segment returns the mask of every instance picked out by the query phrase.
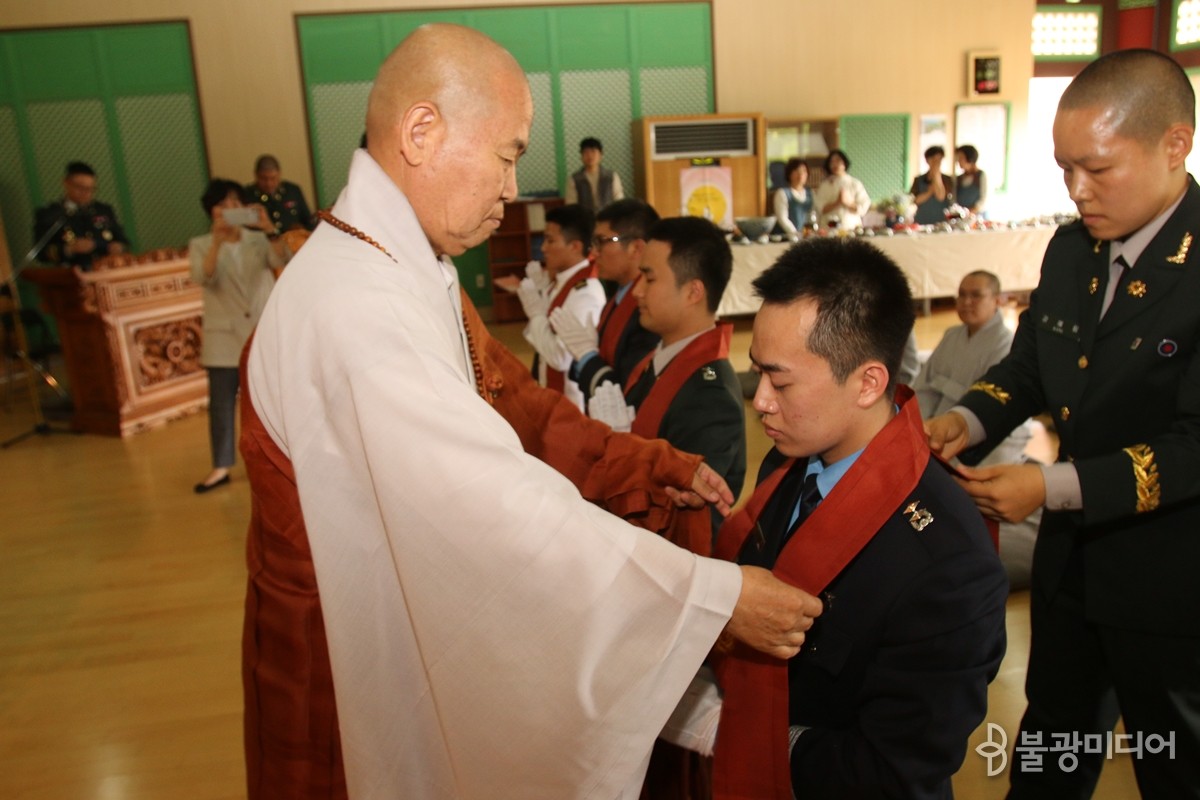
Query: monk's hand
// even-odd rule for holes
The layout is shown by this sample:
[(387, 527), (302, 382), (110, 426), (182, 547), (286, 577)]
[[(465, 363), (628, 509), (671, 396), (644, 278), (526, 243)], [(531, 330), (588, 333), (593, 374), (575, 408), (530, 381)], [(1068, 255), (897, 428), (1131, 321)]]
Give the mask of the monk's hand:
[(978, 468), (958, 467), (959, 473), (964, 477), (955, 479), (973, 499), (984, 515), (1007, 522), (1019, 522), (1044, 504), (1046, 499), (1046, 489), (1042, 470), (1038, 464), (1010, 464)]
[(701, 508), (708, 504), (714, 506), (722, 516), (728, 517), (735, 498), (726, 481), (708, 465), (701, 462), (694, 473), (691, 487), (683, 489), (672, 487), (664, 487), (668, 496), (678, 507)]
[(955, 412), (949, 412), (925, 420), (924, 427), (931, 451), (945, 459), (949, 460), (965, 449), (969, 441), (969, 430), (966, 420), (962, 415)]
[(725, 630), (732, 637), (766, 654), (780, 658), (790, 658), (798, 653), (805, 638), (805, 633), (822, 610), (822, 604), (819, 599), (778, 579), (769, 571), (759, 567), (741, 566), (743, 581), (740, 596)]

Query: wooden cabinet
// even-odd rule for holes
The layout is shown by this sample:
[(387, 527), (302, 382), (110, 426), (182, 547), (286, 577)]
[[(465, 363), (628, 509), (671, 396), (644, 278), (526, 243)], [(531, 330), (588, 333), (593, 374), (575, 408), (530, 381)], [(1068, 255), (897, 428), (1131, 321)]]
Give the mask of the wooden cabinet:
[(522, 199), (506, 204), (504, 220), (488, 242), (488, 260), (490, 276), (492, 280), (493, 320), (499, 322), (515, 321), (525, 319), (520, 302), (516, 295), (495, 286), (494, 280), (499, 277), (509, 276), (524, 277), (526, 264), (533, 259), (541, 260), (541, 243), (545, 226), (545, 213), (564, 204), (560, 197)]

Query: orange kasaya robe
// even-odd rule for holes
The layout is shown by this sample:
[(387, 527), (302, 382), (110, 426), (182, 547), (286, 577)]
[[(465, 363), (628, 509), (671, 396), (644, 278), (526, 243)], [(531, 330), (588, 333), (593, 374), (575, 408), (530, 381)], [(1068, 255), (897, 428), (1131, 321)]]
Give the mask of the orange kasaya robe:
[[(247, 542), (248, 582), (243, 640), (244, 728), (249, 799), (336, 800), (346, 796), (336, 704), (319, 594), (292, 465), (267, 433), (246, 394), (243, 395), (241, 449), (251, 483), (252, 513)], [(661, 534), (679, 544), (701, 542), (707, 555), (711, 519), (707, 509), (678, 510), (663, 491), (663, 486), (689, 486), (701, 457), (683, 454), (661, 441), (614, 433), (607, 425), (588, 419), (562, 394), (537, 386), (526, 366), (489, 334), (472, 303), (463, 295), (464, 319), (483, 372), (481, 393), (514, 428), (527, 452), (549, 464), (573, 482), (584, 497), (632, 523)], [(247, 386), (245, 359), (250, 343), (242, 354), (242, 386)]]

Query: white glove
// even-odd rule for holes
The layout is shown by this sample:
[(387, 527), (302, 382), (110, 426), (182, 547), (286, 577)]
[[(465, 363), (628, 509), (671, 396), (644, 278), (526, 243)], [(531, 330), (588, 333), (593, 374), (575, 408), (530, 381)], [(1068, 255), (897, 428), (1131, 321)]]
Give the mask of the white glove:
[(531, 280), (538, 289), (544, 292), (548, 290), (552, 284), (552, 280), (549, 274), (538, 260), (530, 260), (525, 267), (525, 274)]
[(691, 683), (660, 734), (661, 738), (678, 746), (707, 755), (712, 755), (719, 724), (722, 701), (713, 673), (709, 667), (703, 666)]
[(533, 280), (527, 277), (518, 284), (517, 293), (525, 314), (531, 319), (538, 317), (545, 317), (548, 311), (549, 300), (536, 286)]
[(596, 326), (580, 321), (576, 316), (561, 306), (550, 314), (549, 321), (559, 339), (571, 354), (574, 360), (578, 361), (589, 353), (597, 351), (599, 335)]
[(609, 381), (605, 381), (596, 390), (588, 402), (588, 413), (591, 418), (608, 424), (614, 431), (623, 432), (629, 432), (635, 416), (635, 409), (631, 406), (626, 405), (623, 393), (619, 386)]

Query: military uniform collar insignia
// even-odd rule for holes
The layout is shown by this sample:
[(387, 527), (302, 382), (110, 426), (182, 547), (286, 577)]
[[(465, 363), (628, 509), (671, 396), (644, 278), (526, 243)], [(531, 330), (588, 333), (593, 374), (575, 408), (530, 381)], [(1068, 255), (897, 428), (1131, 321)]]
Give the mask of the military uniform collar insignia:
[(1173, 264), (1184, 264), (1193, 240), (1192, 234), (1188, 232), (1183, 236), (1178, 249), (1175, 255), (1166, 258), (1166, 261)]

